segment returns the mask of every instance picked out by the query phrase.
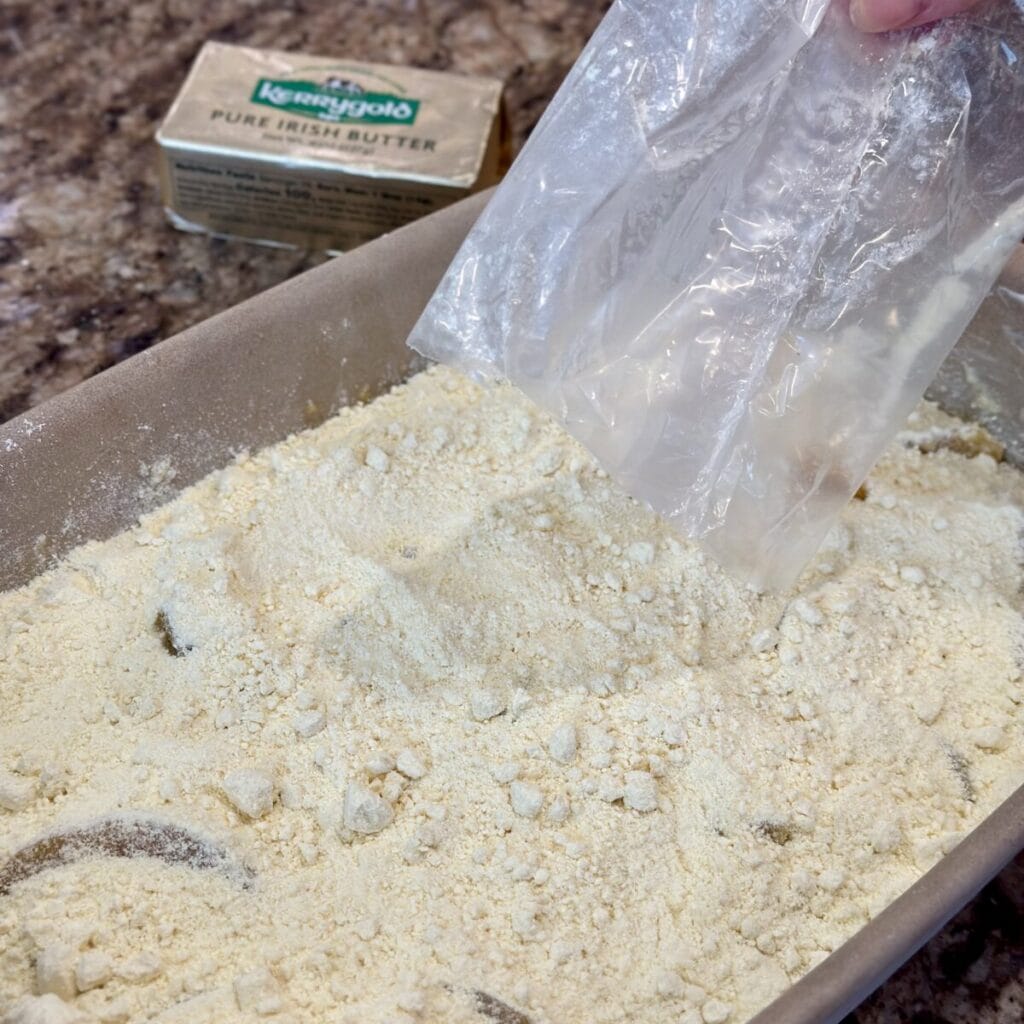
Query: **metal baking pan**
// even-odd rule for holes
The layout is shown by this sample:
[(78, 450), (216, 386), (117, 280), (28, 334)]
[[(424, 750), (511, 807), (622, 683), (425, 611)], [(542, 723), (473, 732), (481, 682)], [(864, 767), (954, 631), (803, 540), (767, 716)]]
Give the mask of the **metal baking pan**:
[[(403, 341), (485, 200), (485, 195), (468, 199), (272, 289), (142, 353), (0, 427), (0, 589), (17, 586), (82, 541), (110, 536), (206, 473), (225, 464), (239, 449), (264, 446), (317, 422), (347, 403), (368, 399), (409, 375), (417, 361)], [(946, 922), (1024, 846), (1024, 786), (901, 897), (752, 1021), (757, 1024), (836, 1024)], [(1019, 460), (1024, 450), (1024, 344), (1024, 254), (1019, 254), (938, 379), (935, 394), (954, 411), (976, 415)], [(172, 483), (154, 488), (144, 469), (167, 457), (176, 471)]]

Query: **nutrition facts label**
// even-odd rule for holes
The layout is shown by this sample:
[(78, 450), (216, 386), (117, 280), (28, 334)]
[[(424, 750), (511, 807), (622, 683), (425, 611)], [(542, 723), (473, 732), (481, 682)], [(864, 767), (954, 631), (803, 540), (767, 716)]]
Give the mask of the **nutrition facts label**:
[(172, 208), (179, 217), (213, 232), (265, 239), (270, 228), (273, 238), (302, 247), (350, 248), (435, 210), (458, 198), (454, 191), (415, 183), (413, 188), (396, 181), (381, 182), (334, 172), (303, 168), (284, 170), (274, 167), (261, 168), (250, 161), (236, 167), (219, 157), (209, 162), (191, 155), (170, 158), (167, 163)]

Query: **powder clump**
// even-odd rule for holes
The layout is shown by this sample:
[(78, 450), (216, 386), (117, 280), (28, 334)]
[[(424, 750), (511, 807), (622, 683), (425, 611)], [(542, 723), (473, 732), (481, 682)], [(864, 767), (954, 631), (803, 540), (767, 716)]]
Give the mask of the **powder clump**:
[(225, 852), (201, 871), (168, 840), (157, 857), (87, 856), (22, 877), (0, 901), (0, 1003), (14, 1022), (166, 1019), (318, 1021), (626, 1021), (740, 1024), (890, 903), (1021, 783), (1022, 476), (990, 455), (942, 442), (965, 428), (927, 406), (887, 452), (792, 594), (759, 594), (733, 581), (615, 486), (582, 448), (512, 388), (482, 389), (439, 367), (380, 398), (209, 476), (120, 536), (78, 548), (53, 570), (0, 599), (0, 865), (44, 836), (124, 814)]

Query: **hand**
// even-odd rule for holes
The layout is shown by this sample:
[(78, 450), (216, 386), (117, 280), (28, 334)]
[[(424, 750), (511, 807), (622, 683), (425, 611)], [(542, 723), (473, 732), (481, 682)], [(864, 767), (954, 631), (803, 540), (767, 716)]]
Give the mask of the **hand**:
[(850, 7), (851, 19), (856, 27), (867, 32), (880, 32), (922, 25), (966, 10), (976, 4), (979, 0), (851, 0)]

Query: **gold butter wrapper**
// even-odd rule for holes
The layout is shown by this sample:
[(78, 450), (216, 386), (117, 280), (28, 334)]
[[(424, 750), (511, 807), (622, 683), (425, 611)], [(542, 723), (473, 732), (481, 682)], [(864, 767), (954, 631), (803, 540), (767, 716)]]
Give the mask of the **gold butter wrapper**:
[(158, 133), (162, 201), (172, 224), (182, 229), (244, 238), (263, 243), (313, 249), (346, 250), (496, 183), (509, 165), (510, 149), (500, 81), (408, 68), (210, 43), (204, 45)]

